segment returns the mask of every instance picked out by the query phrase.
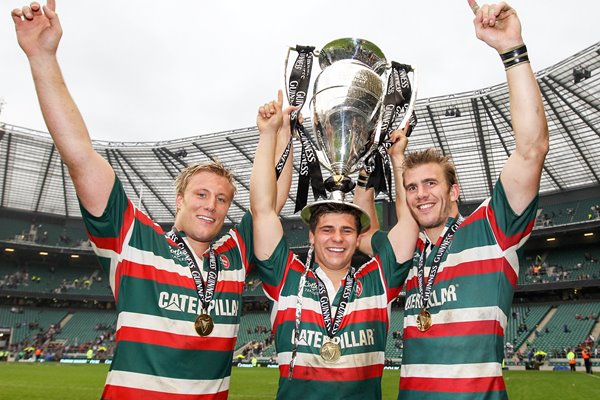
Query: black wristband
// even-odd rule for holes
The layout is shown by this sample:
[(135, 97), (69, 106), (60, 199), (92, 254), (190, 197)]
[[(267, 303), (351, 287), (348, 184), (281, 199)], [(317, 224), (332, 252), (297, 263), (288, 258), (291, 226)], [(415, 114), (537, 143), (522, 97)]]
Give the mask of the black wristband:
[(502, 60), (506, 71), (507, 70), (519, 64), (524, 63), (529, 63), (528, 52), (526, 47), (524, 44), (509, 50), (499, 55)]
[(368, 176), (363, 176), (359, 175), (357, 181), (357, 186), (361, 187), (362, 188), (366, 188), (368, 180)]

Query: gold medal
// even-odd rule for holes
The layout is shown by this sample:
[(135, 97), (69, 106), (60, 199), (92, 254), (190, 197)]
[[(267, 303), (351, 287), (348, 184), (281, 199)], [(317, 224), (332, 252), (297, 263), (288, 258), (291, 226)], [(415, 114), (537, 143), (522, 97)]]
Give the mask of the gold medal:
[(208, 336), (212, 332), (214, 327), (214, 323), (211, 317), (207, 314), (201, 314), (197, 316), (194, 325), (194, 327), (199, 336)]
[(330, 363), (335, 363), (340, 359), (341, 355), (341, 347), (337, 344), (331, 341), (328, 341), (322, 345), (320, 350), (320, 354), (324, 361)]
[(422, 332), (424, 332), (428, 330), (432, 325), (432, 318), (430, 313), (425, 309), (424, 309), (422, 310), (421, 310), (417, 317), (416, 324), (417, 322), (417, 328)]

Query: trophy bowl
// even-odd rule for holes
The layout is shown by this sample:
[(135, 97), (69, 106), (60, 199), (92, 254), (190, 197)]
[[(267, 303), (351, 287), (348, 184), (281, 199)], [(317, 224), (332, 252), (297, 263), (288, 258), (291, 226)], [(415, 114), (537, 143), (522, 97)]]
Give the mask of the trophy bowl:
[[(332, 174), (321, 184), (330, 194), (330, 198), (342, 200), (356, 185), (349, 176), (364, 166), (366, 161), (370, 162), (370, 157), (386, 138), (397, 117), (403, 112), (405, 117), (402, 123), (406, 123), (413, 111), (417, 90), (411, 90), (407, 72), (415, 72), (411, 66), (388, 61), (380, 48), (368, 40), (353, 38), (343, 38), (329, 42), (320, 50), (307, 46), (299, 46), (290, 49), (300, 53), (290, 75), (288, 98), (291, 104), (302, 106), (310, 80), (313, 55), (318, 57), (321, 70), (314, 82), (310, 104), (313, 128), (308, 134), (312, 139), (311, 143), (303, 137), (303, 157), (300, 170), (301, 176), (311, 174), (310, 181), (313, 185), (313, 176), (321, 176), (320, 172), (314, 172), (314, 164), (318, 163)], [(309, 173), (308, 165), (312, 165), (313, 173)], [(302, 190), (298, 192), (307, 193), (306, 185)], [(286, 57), (286, 82), (287, 78), (287, 61)], [(313, 143), (317, 148), (312, 150)]]
[(372, 43), (363, 39), (345, 38), (329, 42), (319, 53), (319, 64), (322, 70), (315, 80), (311, 102), (315, 140), (317, 144), (317, 155), (322, 165), (331, 172), (332, 176), (325, 181), (325, 188), (330, 192), (340, 191), (346, 193), (352, 190), (355, 185), (348, 176), (357, 170), (362, 159), (369, 153), (375, 142), (375, 132), (379, 123), (381, 106), (385, 88), (385, 84), (380, 75), (384, 72), (388, 63), (380, 49)]

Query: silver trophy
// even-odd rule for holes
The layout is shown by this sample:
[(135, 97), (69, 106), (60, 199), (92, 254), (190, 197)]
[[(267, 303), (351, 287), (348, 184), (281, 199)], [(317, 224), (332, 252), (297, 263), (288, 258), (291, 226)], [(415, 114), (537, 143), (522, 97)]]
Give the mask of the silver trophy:
[[(345, 38), (330, 42), (319, 51), (312, 51), (312, 55), (317, 56), (322, 70), (317, 77), (313, 86), (313, 94), (310, 104), (312, 114), (313, 130), (310, 134), (312, 142), (316, 143), (316, 154), (321, 165), (332, 173), (324, 182), (325, 189), (330, 193), (329, 199), (344, 201), (345, 194), (351, 191), (355, 185), (350, 176), (362, 167), (365, 159), (375, 148), (380, 141), (380, 136), (387, 133), (382, 131), (382, 125), (388, 126), (395, 121), (385, 121), (384, 114), (389, 119), (392, 115), (386, 115), (384, 98), (390, 91), (389, 87), (392, 64), (387, 61), (383, 53), (375, 44), (363, 39)], [(413, 112), (416, 99), (416, 74), (414, 68), (408, 66), (413, 76), (412, 92), (403, 105), (404, 116), (399, 126), (405, 126)], [(301, 96), (293, 92), (291, 101), (288, 93), (290, 103)], [(410, 82), (397, 82), (397, 87), (407, 83), (410, 91)]]

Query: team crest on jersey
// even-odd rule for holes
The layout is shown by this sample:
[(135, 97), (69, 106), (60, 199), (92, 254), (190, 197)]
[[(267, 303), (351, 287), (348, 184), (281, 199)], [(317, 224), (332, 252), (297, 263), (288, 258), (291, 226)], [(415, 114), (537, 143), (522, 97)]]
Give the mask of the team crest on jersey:
[(355, 289), (355, 293), (357, 297), (360, 297), (361, 293), (362, 295), (363, 288), (362, 284), (360, 280), (356, 280)]
[(222, 265), (224, 269), (228, 269), (230, 265), (230, 263), (228, 259), (225, 255), (221, 254), (220, 257), (221, 265)]

